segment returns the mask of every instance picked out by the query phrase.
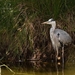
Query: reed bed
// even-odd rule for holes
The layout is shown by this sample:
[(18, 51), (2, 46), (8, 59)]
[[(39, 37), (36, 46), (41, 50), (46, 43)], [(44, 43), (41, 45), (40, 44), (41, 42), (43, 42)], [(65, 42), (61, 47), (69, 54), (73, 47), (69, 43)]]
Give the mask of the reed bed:
[(49, 35), (49, 30), (50, 26), (42, 25), (41, 24), (43, 21), (48, 20), (48, 19), (53, 17), (57, 22), (58, 25), (56, 26), (59, 28), (61, 28), (69, 32), (73, 39), (74, 44), (75, 43), (75, 39), (74, 41), (75, 35), (75, 17), (75, 1), (73, 0), (69, 1), (71, 0), (3, 0), (1, 1), (0, 2), (0, 53), (1, 61), (8, 61), (6, 60), (13, 61), (17, 61), (21, 60), (24, 61), (30, 58), (36, 50), (39, 50), (41, 54), (41, 58), (42, 56), (44, 59), (44, 54), (47, 57), (51, 58), (52, 54), (51, 56), (52, 51), (53, 53), (50, 40)]

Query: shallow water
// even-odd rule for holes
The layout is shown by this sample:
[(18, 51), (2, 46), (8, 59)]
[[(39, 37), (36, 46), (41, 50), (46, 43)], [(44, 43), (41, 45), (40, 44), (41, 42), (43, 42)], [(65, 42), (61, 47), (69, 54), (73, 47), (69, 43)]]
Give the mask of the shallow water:
[[(55, 63), (49, 63), (49, 62), (38, 62), (37, 60), (36, 62), (33, 61), (33, 62), (26, 62), (26, 63), (16, 63), (13, 65), (13, 63), (12, 64), (7, 64), (7, 66), (10, 68), (11, 70), (8, 69), (9, 69), (4, 66), (4, 67), (1, 67), (1, 72), (0, 75), (75, 75), (75, 64), (73, 63), (73, 64), (65, 64), (65, 67), (63, 68), (63, 67), (61, 63), (56, 65)], [(15, 74), (13, 72), (15, 72)], [(11, 71), (11, 70), (13, 70)], [(14, 71), (12, 72), (12, 71)]]

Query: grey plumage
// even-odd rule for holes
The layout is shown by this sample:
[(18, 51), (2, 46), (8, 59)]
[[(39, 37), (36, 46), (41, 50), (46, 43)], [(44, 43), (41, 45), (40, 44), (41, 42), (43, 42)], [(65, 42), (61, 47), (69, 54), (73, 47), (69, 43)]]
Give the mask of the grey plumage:
[(63, 30), (57, 29), (56, 28), (54, 32), (57, 36), (59, 34), (60, 39), (59, 40), (64, 44), (70, 43), (72, 40), (69, 34)]
[[(61, 42), (62, 44), (62, 49), (65, 49), (63, 48), (64, 46), (65, 45), (72, 42), (72, 39), (69, 34), (65, 31), (60, 29), (56, 29), (56, 21), (52, 20), (54, 19), (49, 19), (48, 21), (41, 23), (44, 24), (48, 24), (52, 25), (51, 29), (50, 30), (50, 37), (52, 44), (53, 47), (56, 51), (57, 52), (56, 57), (58, 57), (58, 50), (60, 46), (61, 48)], [(63, 50), (62, 52), (64, 53)], [(62, 53), (62, 55), (63, 55), (63, 54)]]

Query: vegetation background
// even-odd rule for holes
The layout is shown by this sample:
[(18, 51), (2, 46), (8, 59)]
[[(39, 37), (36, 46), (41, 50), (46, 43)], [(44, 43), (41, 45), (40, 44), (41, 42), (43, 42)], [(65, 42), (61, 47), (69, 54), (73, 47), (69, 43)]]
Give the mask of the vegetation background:
[(37, 59), (48, 60), (52, 59), (53, 56), (54, 58), (54, 52), (52, 48), (49, 36), (49, 32), (50, 26), (48, 25), (42, 25), (41, 23), (44, 21), (48, 20), (50, 18), (54, 18), (57, 22), (57, 27), (62, 29), (66, 31), (70, 34), (73, 39), (73, 45), (68, 47), (66, 47), (65, 53), (65, 57), (67, 60), (67, 62), (74, 62), (75, 60), (75, 0), (0, 0), (0, 61), (6, 61), (4, 62), (11, 61), (16, 61), (14, 62), (21, 60), (21, 61), (25, 61), (29, 59)]

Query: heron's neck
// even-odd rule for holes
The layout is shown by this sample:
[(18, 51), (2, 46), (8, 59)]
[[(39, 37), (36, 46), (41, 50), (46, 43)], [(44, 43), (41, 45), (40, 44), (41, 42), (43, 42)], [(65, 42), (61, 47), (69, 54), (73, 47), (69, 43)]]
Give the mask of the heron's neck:
[(52, 24), (52, 28), (51, 28), (53, 32), (55, 30), (56, 26), (56, 22), (53, 22)]

